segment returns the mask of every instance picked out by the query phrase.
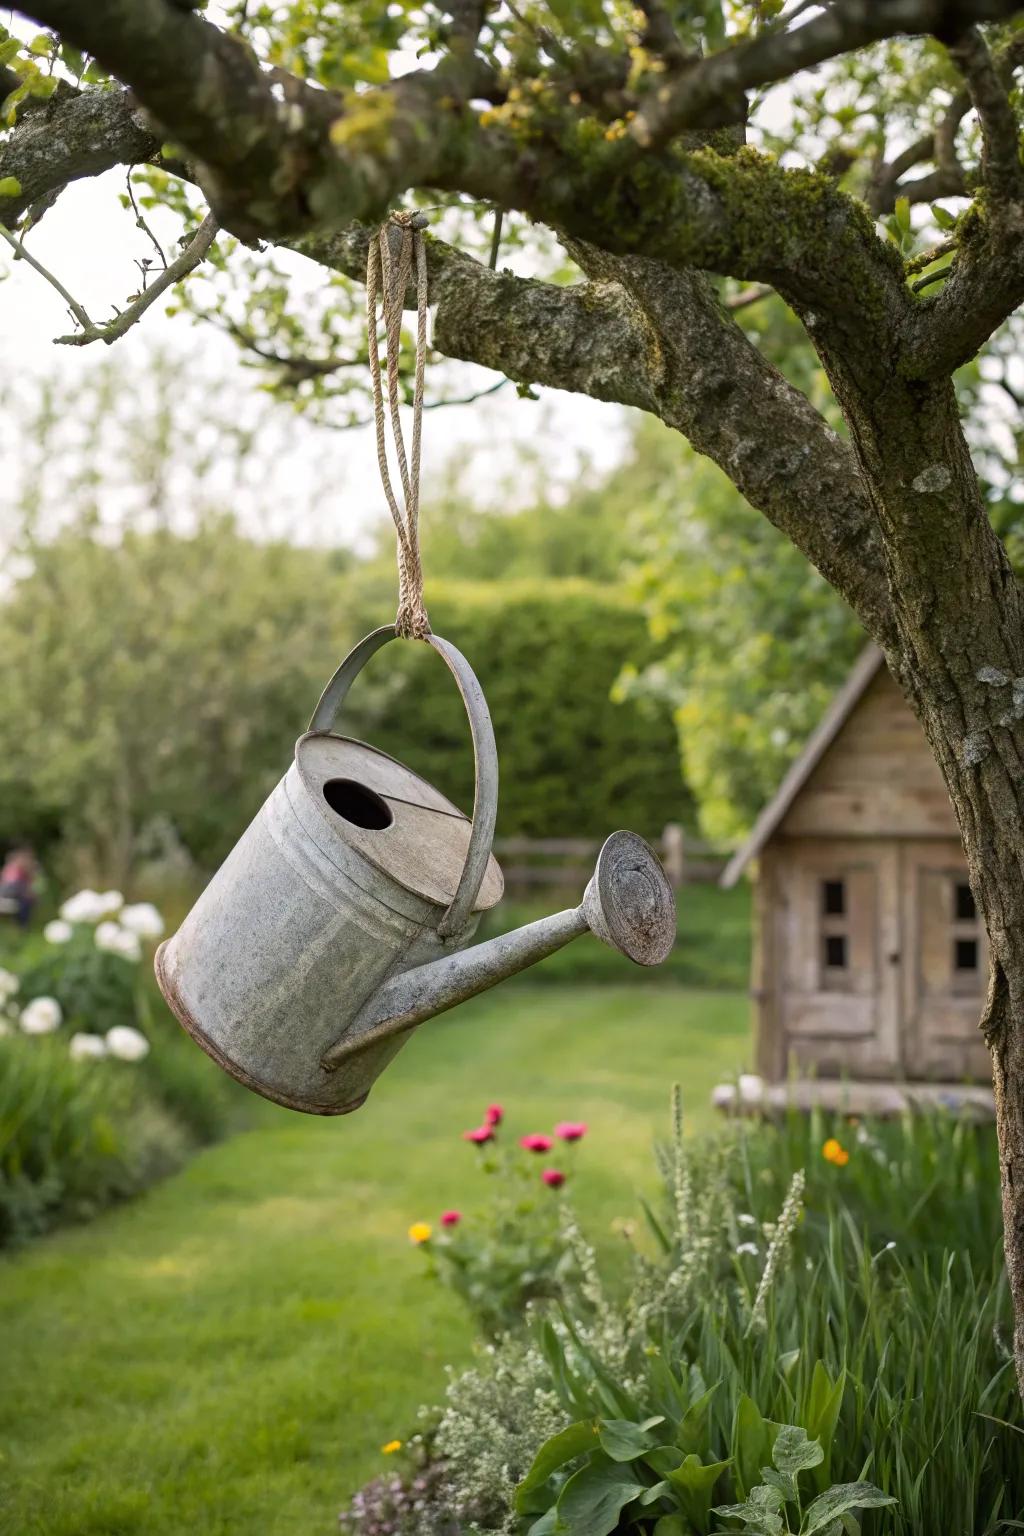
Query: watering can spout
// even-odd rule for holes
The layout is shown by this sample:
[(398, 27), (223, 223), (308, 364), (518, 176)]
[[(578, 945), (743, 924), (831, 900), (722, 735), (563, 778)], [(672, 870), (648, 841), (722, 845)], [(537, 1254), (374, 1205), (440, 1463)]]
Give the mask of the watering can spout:
[(588, 931), (642, 966), (661, 964), (672, 948), (676, 930), (675, 897), (654, 851), (642, 838), (626, 830), (612, 834), (601, 849), (595, 870), (579, 906), (548, 916), (511, 932), (394, 975), (371, 998), (342, 1038), (324, 1053), (320, 1065), (331, 1072), (349, 1058), (394, 1035), (401, 1034), (538, 962)]

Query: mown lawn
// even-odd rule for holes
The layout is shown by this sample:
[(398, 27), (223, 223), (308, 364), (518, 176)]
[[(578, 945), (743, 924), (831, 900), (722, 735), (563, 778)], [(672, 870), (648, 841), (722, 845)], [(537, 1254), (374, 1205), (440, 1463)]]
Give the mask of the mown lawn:
[(442, 1394), (445, 1364), (468, 1358), (471, 1334), (455, 1300), (428, 1283), (405, 1233), (410, 1222), (457, 1204), (472, 1218), (475, 1152), (458, 1136), (495, 1099), (506, 1105), (510, 1131), (545, 1129), (561, 1116), (586, 1119), (592, 1132), (578, 1150), (577, 1203), (596, 1235), (635, 1209), (632, 1190), (652, 1187), (650, 1139), (664, 1128), (670, 1082), (682, 1081), (693, 1125), (709, 1123), (708, 1092), (714, 1081), (748, 1064), (747, 1004), (741, 993), (607, 986), (509, 988), (478, 1000), (422, 1029), (356, 1116), (328, 1122), (258, 1105), (249, 1130), (199, 1156), (184, 1172), (137, 1201), (83, 1227), (58, 1233), (0, 1264), (0, 1531), (18, 1536), (328, 1536), (343, 1498), (382, 1465), (380, 1442), (407, 1432), (418, 1404)]

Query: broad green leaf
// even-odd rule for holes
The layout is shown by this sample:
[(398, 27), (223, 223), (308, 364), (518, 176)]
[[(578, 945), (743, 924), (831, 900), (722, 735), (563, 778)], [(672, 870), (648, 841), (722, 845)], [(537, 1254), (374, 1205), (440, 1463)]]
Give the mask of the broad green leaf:
[(20, 181), (15, 176), (5, 176), (0, 179), (0, 197), (15, 197), (21, 194), (22, 189)]
[(645, 1485), (635, 1480), (628, 1469), (596, 1452), (587, 1463), (567, 1480), (558, 1497), (556, 1530), (560, 1536), (608, 1536), (616, 1529), (622, 1509), (645, 1491)]
[(732, 1444), (734, 1466), (737, 1490), (744, 1497), (761, 1482), (761, 1467), (771, 1462), (773, 1445), (778, 1428), (776, 1424), (763, 1418), (757, 1406), (749, 1396), (743, 1395), (738, 1402), (734, 1422)]
[(931, 204), (930, 210), (937, 225), (944, 231), (952, 230), (955, 226), (957, 221), (955, 216), (939, 204)]
[(708, 1417), (711, 1403), (718, 1388), (718, 1384), (710, 1388), (696, 1401), (691, 1404), (682, 1419), (677, 1436), (677, 1442), (685, 1453), (702, 1453), (707, 1449)]
[(730, 1464), (728, 1460), (703, 1464), (699, 1456), (690, 1453), (678, 1469), (668, 1474), (668, 1479), (676, 1492), (684, 1515), (701, 1533), (706, 1532), (715, 1484)]
[(516, 1489), (515, 1506), (518, 1513), (528, 1513), (527, 1503), (529, 1494), (544, 1484), (553, 1473), (568, 1462), (593, 1450), (597, 1444), (597, 1431), (594, 1421), (586, 1420), (571, 1424), (542, 1444), (528, 1472)]
[(686, 1527), (682, 1517), (677, 1514), (661, 1516), (654, 1527), (652, 1536), (687, 1536)]
[(601, 1447), (612, 1460), (619, 1462), (631, 1461), (653, 1448), (656, 1442), (651, 1430), (665, 1421), (660, 1415), (640, 1423), (624, 1420), (601, 1420), (599, 1430)]
[(553, 1536), (556, 1530), (557, 1512), (553, 1506), (528, 1528), (528, 1536)]
[(824, 1452), (819, 1442), (809, 1440), (806, 1430), (802, 1426), (784, 1425), (778, 1431), (772, 1453), (773, 1464), (780, 1471), (795, 1477), (802, 1471), (818, 1466), (824, 1460)]
[(855, 1509), (880, 1508), (894, 1505), (897, 1501), (884, 1493), (872, 1484), (865, 1482), (838, 1484), (824, 1492), (810, 1504), (805, 1513), (800, 1529), (800, 1536), (809, 1536), (824, 1529), (838, 1518)]
[(824, 1461), (815, 1474), (814, 1482), (821, 1492), (828, 1485), (832, 1446), (847, 1382), (845, 1370), (841, 1370), (834, 1384), (824, 1363), (820, 1359), (815, 1363), (807, 1407), (804, 1419), (809, 1438), (819, 1440), (825, 1454)]
[(647, 1507), (669, 1492), (671, 1486), (668, 1481), (662, 1480), (646, 1489), (644, 1493), (640, 1496), (638, 1501), (641, 1506)]

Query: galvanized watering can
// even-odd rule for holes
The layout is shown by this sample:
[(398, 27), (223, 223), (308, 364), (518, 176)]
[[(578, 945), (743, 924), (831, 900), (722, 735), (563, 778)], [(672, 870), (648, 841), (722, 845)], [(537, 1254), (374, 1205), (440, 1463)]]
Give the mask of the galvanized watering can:
[(326, 688), (289, 769), (182, 924), (156, 955), (156, 972), (163, 995), (185, 1029), (227, 1071), (251, 1089), (284, 1106), (319, 1115), (354, 1111), (415, 1026), (540, 960), (588, 930), (641, 965), (657, 965), (668, 955), (675, 937), (675, 902), (654, 850), (632, 832), (616, 831), (604, 845), (580, 905), (465, 950), (481, 914), (500, 900), (504, 879), (490, 851), (497, 809), (498, 764), (491, 722), (481, 687), (461, 652), (437, 635), (427, 639), (450, 669), (466, 707), (475, 754), (476, 780), (472, 822), (424, 779), (374, 747), (332, 731), (353, 680), (373, 655), (396, 635), (392, 625), (370, 633), (350, 653)]

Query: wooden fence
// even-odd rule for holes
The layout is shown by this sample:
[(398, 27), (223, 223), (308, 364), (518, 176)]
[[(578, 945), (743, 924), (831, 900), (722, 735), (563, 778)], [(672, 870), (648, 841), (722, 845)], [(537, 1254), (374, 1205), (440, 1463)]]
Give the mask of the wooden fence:
[[(590, 878), (602, 840), (576, 839), (536, 839), (513, 837), (495, 840), (494, 850), (503, 870), (506, 888), (510, 894), (528, 892), (539, 887), (579, 888)], [(654, 845), (672, 885), (677, 888), (683, 883), (716, 882), (726, 865), (728, 856), (704, 841), (686, 836), (679, 824), (669, 823)]]

